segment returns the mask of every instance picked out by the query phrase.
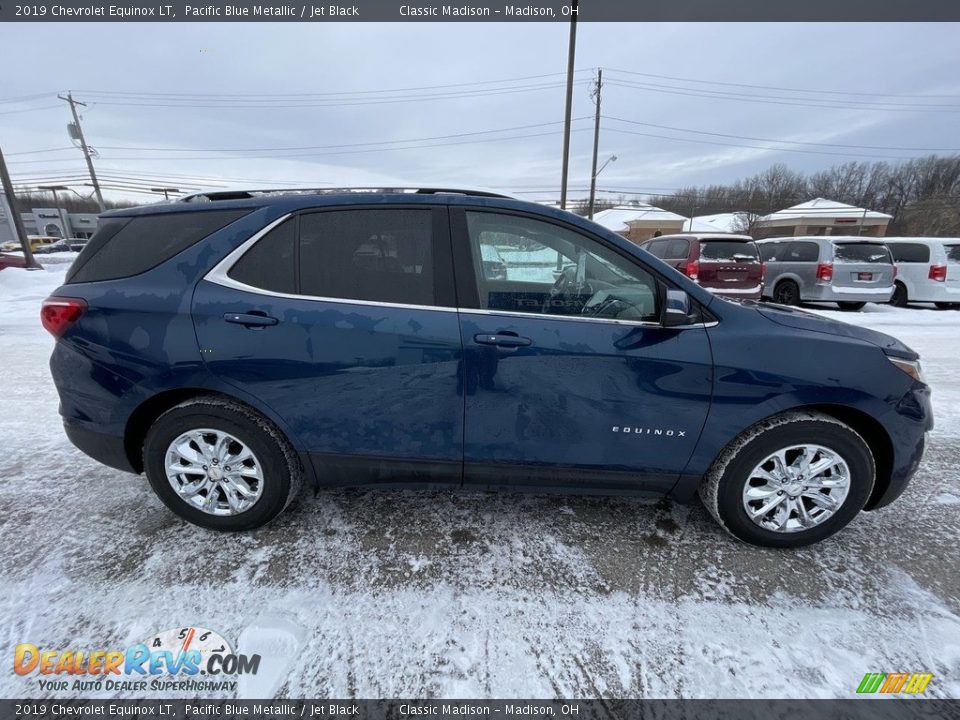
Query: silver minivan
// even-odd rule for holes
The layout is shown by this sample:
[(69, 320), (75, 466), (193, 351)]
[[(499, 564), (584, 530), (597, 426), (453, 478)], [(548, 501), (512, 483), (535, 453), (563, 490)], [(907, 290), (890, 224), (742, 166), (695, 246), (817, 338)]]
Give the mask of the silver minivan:
[(891, 303), (899, 307), (905, 307), (911, 302), (931, 302), (941, 309), (960, 309), (960, 238), (940, 238), (918, 237), (914, 238), (884, 238), (884, 242), (891, 252), (898, 271)]
[(800, 236), (768, 239), (757, 241), (765, 269), (764, 296), (779, 304), (796, 305), (802, 302), (834, 302), (843, 310), (860, 310), (867, 302), (888, 303), (894, 291), (895, 269), (889, 249), (878, 239), (849, 236)]

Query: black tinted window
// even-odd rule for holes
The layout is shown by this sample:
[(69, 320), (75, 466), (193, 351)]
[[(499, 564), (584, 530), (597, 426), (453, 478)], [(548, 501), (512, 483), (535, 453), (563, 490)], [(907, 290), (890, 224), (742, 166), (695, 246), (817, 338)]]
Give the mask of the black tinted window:
[(756, 247), (753, 242), (709, 240), (702, 240), (700, 247), (700, 257), (704, 260), (749, 262), (750, 261), (759, 261), (759, 255)]
[(770, 261), (775, 259), (777, 255), (777, 251), (782, 247), (782, 243), (759, 243), (758, 245), (760, 254), (763, 261)]
[(435, 304), (432, 244), (432, 211), (416, 209), (363, 209), (313, 213), (302, 215), (300, 221), (300, 293), (311, 296), (421, 305)]
[(943, 245), (946, 252), (947, 258), (948, 263), (954, 264), (955, 263), (960, 263), (960, 245)]
[(784, 262), (817, 262), (819, 258), (819, 247), (817, 243), (812, 242), (794, 241), (786, 244), (782, 251), (778, 253), (777, 260)]
[(680, 238), (671, 240), (667, 243), (663, 257), (672, 260), (687, 259), (689, 252), (689, 240)]
[(930, 259), (930, 252), (929, 247), (923, 244), (915, 243), (890, 243), (888, 247), (892, 255), (895, 262), (916, 263), (928, 263)]
[(656, 257), (660, 258), (664, 258), (664, 251), (666, 247), (667, 241), (655, 240), (644, 245), (644, 249), (645, 249)]
[(886, 246), (872, 243), (836, 243), (834, 251), (834, 261), (838, 263), (891, 263), (892, 259)]
[(254, 287), (281, 293), (295, 293), (296, 287), (294, 254), (296, 237), (296, 220), (288, 220), (268, 233), (249, 249), (231, 269), (228, 274), (230, 278)]
[(129, 277), (152, 269), (205, 237), (247, 214), (249, 210), (223, 210), (139, 216), (127, 219), (116, 218), (110, 220), (125, 220), (120, 228), (111, 223), (104, 228), (105, 233), (111, 233), (108, 239), (100, 241), (100, 229), (76, 262), (67, 282), (88, 282)]

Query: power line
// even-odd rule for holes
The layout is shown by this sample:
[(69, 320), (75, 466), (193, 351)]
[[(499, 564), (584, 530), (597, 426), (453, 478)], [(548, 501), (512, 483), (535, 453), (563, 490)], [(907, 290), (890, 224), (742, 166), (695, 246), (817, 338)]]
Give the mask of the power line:
[(834, 152), (789, 148), (771, 147), (715, 141), (674, 137), (657, 134), (625, 130), (617, 128), (607, 128), (608, 132), (647, 137), (683, 142), (749, 149), (755, 149), (779, 152), (784, 152), (842, 157), (855, 157), (871, 159), (909, 160), (912, 158), (901, 156), (872, 155), (868, 154)]
[[(563, 76), (565, 72), (558, 72), (502, 79), (453, 83), (449, 84), (375, 90), (342, 91), (318, 93), (246, 93), (230, 94), (202, 93), (198, 94), (182, 93), (156, 93), (117, 91), (99, 91), (95, 90), (77, 91), (87, 95), (126, 96), (139, 96), (151, 98), (186, 98), (191, 99), (202, 98), (226, 98), (231, 99), (242, 98), (318, 98), (336, 96), (406, 92), (467, 87), (481, 85), (501, 84), (552, 77)], [(573, 71), (579, 73), (589, 72), (587, 68)]]
[(765, 142), (824, 147), (885, 150), (896, 151), (934, 152), (960, 152), (960, 148), (932, 148), (860, 145), (772, 139), (720, 133), (668, 126), (609, 116), (603, 116), (604, 119), (667, 130), (719, 137)]
[(958, 95), (928, 95), (881, 93), (844, 90), (810, 89), (803, 89), (710, 80), (695, 79), (610, 68), (609, 71), (658, 79), (693, 83), (768, 90), (814, 94), (853, 95), (867, 97), (884, 97), (930, 99), (960, 99)]
[(960, 106), (948, 106), (905, 105), (898, 107), (865, 107), (850, 101), (845, 104), (836, 104), (841, 101), (802, 102), (797, 99), (779, 99), (775, 96), (763, 96), (722, 92), (648, 84), (626, 83), (617, 79), (608, 81), (613, 85), (624, 88), (676, 95), (779, 105), (817, 108), (822, 109), (861, 110), (897, 112), (954, 113), (960, 112)]
[(0, 112), (0, 115), (4, 115), (21, 113), (37, 111), (56, 108), (61, 107), (58, 105), (47, 105), (38, 107), (31, 108), (27, 108), (15, 110), (8, 110)]
[[(462, 99), (526, 93), (562, 87), (562, 82), (530, 86), (520, 86), (508, 88), (457, 92), (427, 95), (392, 96), (373, 99), (323, 100), (304, 102), (279, 104), (275, 102), (256, 104), (247, 103), (241, 104), (206, 103), (186, 102), (178, 103), (160, 102), (126, 102), (91, 100), (94, 104), (105, 106), (140, 107), (182, 108), (243, 109), (257, 109), (266, 110), (300, 108), (354, 107), (358, 106), (379, 105), (454, 99)], [(585, 85), (588, 81), (581, 81), (575, 84)]]

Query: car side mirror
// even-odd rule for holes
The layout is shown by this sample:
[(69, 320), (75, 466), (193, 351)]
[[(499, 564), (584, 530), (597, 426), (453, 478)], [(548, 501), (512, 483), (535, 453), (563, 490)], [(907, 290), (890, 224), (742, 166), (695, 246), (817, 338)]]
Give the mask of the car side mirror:
[(676, 327), (690, 324), (690, 318), (691, 304), (689, 295), (683, 290), (666, 288), (664, 306), (661, 315), (661, 323), (663, 327)]

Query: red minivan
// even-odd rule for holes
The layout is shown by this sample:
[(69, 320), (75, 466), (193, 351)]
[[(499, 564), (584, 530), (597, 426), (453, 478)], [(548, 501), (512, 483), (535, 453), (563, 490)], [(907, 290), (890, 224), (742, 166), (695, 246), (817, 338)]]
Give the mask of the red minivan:
[(734, 298), (760, 300), (763, 286), (763, 267), (757, 246), (750, 236), (718, 233), (714, 234), (691, 233), (656, 237), (642, 243), (641, 247), (671, 265), (706, 289), (718, 295)]

